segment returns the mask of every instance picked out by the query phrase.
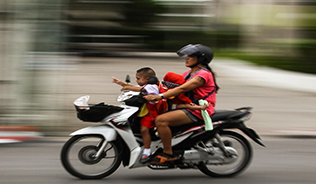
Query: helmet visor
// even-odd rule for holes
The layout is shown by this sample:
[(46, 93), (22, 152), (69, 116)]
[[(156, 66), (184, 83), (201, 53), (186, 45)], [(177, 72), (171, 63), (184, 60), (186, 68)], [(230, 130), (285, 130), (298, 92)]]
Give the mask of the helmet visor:
[(199, 49), (194, 45), (190, 44), (186, 46), (185, 46), (178, 51), (177, 52), (178, 56), (182, 57), (182, 56), (186, 55), (189, 56), (196, 53), (199, 53)]

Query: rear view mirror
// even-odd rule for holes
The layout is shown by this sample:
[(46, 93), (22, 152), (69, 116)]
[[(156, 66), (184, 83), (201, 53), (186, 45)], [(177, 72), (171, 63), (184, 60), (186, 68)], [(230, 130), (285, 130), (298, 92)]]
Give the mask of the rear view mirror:
[(125, 81), (126, 83), (130, 83), (130, 77), (131, 76), (127, 75)]

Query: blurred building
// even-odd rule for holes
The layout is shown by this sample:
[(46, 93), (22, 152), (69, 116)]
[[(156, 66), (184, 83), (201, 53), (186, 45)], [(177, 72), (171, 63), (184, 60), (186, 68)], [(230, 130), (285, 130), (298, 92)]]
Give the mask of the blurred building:
[(310, 51), (316, 47), (315, 37), (316, 19), (316, 10), (315, 8), (316, 2), (312, 0), (255, 0), (251, 1), (247, 0), (222, 0), (219, 1), (221, 12), (219, 15), (221, 21), (228, 25), (238, 25), (242, 36), (242, 43), (241, 47), (256, 52), (266, 52), (267, 54), (278, 55), (285, 55), (297, 57), (312, 57)]
[(77, 52), (83, 55), (112, 54), (113, 52), (132, 51), (139, 51), (158, 50), (159, 46), (155, 45), (161, 45), (160, 50), (168, 47), (168, 41), (173, 39), (169, 33), (173, 31), (202, 31), (211, 29), (211, 21), (215, 18), (214, 0), (132, 0), (128, 1), (122, 0), (111, 1), (105, 0), (69, 0), (66, 12), (68, 19), (68, 50), (71, 52)]
[(68, 40), (69, 51), (84, 53), (99, 53), (130, 50), (143, 51), (153, 50), (166, 51), (173, 50), (188, 42), (195, 43), (204, 43), (216, 48), (233, 49), (239, 48), (269, 52), (269, 54), (294, 56), (310, 54), (310, 47), (314, 47), (315, 43), (314, 31), (315, 27), (315, 2), (310, 0), (252, 0), (147, 0), (132, 0), (128, 1), (122, 0), (113, 1), (103, 0), (69, 0), (67, 12), (69, 33)]
[(0, 67), (0, 99), (1, 103), (0, 108), (0, 116), (7, 113), (10, 109), (10, 104), (13, 103), (15, 96), (11, 92), (14, 91), (13, 86), (17, 83), (17, 78), (15, 77), (17, 64), (13, 61), (11, 56), (13, 52), (13, 45), (12, 40), (14, 37), (12, 32), (13, 28), (12, 22), (13, 16), (13, 10), (9, 3), (1, 0), (0, 5)]
[(51, 121), (56, 115), (54, 108), (59, 101), (54, 98), (62, 88), (59, 85), (58, 73), (64, 64), (61, 55), (64, 50), (64, 44), (63, 39), (65, 32), (62, 15), (64, 5), (62, 0), (51, 1), (47, 0), (18, 0), (14, 1), (6, 0), (0, 1), (0, 22), (1, 26), (0, 33), (0, 62), (1, 66), (0, 71), (0, 125), (31, 125), (44, 127), (51, 126)]
[(249, 53), (271, 55), (300, 57), (311, 62), (315, 61), (316, 36), (315, 31), (316, 25), (315, 8), (316, 2), (311, 0), (114, 0), (9, 0), (0, 0), (0, 124), (24, 124), (41, 126), (43, 130), (62, 127), (64, 118), (61, 109), (68, 110), (63, 101), (64, 85), (61, 73), (72, 67), (70, 59), (74, 55), (81, 56), (86, 54), (95, 55), (99, 53), (105, 56), (127, 51), (173, 51), (188, 43), (201, 43), (209, 45), (216, 49), (232, 49), (245, 50)]

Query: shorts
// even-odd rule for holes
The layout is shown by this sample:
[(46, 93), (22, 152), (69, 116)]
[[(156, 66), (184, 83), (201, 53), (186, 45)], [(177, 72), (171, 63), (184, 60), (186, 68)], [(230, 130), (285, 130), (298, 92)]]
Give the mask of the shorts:
[(155, 118), (152, 116), (148, 114), (146, 116), (142, 117), (141, 122), (140, 121), (141, 126), (144, 126), (148, 128), (151, 128), (155, 127)]
[(144, 126), (148, 128), (152, 128), (155, 127), (155, 119), (158, 115), (157, 108), (157, 104), (151, 104), (147, 103), (147, 107), (148, 111), (147, 115), (143, 116), (140, 122), (141, 126)]
[(184, 112), (185, 112), (186, 115), (194, 122), (196, 122), (201, 121), (201, 120), (189, 111), (186, 109), (178, 109), (181, 110)]

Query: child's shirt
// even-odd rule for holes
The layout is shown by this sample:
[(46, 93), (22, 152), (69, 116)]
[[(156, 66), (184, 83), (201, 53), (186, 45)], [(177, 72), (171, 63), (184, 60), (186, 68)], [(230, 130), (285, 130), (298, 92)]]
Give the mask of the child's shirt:
[[(144, 105), (146, 105), (144, 110), (143, 106), (142, 108), (139, 114), (140, 114), (139, 117), (149, 116), (153, 119), (149, 120), (152, 121), (152, 122), (154, 126), (154, 118), (160, 114), (166, 112), (167, 108), (167, 103), (165, 99), (161, 99), (163, 100), (153, 101), (149, 101)], [(158, 95), (160, 92), (159, 88), (157, 85), (153, 84), (146, 84), (148, 85), (140, 86), (141, 87), (142, 87), (147, 91), (143, 93), (146, 95), (150, 94), (153, 95)], [(147, 118), (146, 122), (148, 120)], [(148, 110), (145, 110), (146, 109)]]
[(147, 95), (151, 94), (152, 95), (158, 95), (159, 93), (159, 89), (157, 85), (153, 84), (148, 84), (146, 85), (140, 87), (142, 87), (146, 90), (145, 94)]
[[(143, 86), (139, 86), (142, 87), (147, 91), (143, 93), (146, 95), (150, 95), (148, 94), (154, 95), (158, 95), (160, 93), (159, 90), (158, 86), (154, 84), (147, 84)], [(156, 102), (152, 101), (148, 102), (151, 104), (156, 104)]]

